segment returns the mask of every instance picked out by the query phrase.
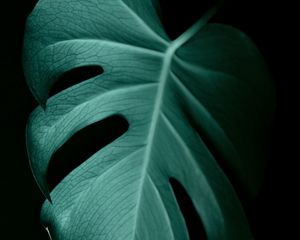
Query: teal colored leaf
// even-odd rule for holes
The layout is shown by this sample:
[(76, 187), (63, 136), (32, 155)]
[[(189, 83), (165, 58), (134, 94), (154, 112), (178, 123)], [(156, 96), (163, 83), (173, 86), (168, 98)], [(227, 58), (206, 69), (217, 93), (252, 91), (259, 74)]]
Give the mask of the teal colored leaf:
[[(263, 165), (265, 160), (264, 147), (266, 133), (273, 107), (273, 88), (260, 53), (246, 35), (231, 26), (207, 23), (220, 6), (215, 6), (190, 28), (175, 40), (171, 41), (164, 30), (157, 13), (159, 8), (156, 0), (40, 0), (27, 21), (24, 48), (24, 69), (29, 88), (41, 105), (31, 114), (27, 129), (27, 145), (31, 168), (40, 188), (49, 201), (44, 202), (41, 215), (42, 221), (54, 239), (91, 239), (154, 240), (189, 239), (186, 223), (168, 179), (175, 178), (187, 191), (203, 223), (208, 239), (253, 239), (248, 223), (236, 192), (219, 164), (225, 164), (250, 198), (256, 195), (261, 184)], [(46, 177), (48, 165), (52, 155), (73, 135), (81, 129), (113, 115), (122, 115), (130, 124), (126, 133), (93, 155), (68, 175), (49, 193)], [(48, 99), (49, 90), (61, 75), (74, 68), (92, 65), (102, 66), (104, 73), (72, 86)]]

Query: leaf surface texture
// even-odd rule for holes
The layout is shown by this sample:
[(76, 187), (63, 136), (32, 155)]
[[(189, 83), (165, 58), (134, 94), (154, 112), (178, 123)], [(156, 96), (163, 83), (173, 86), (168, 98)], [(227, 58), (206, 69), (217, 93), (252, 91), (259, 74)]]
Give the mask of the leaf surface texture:
[[(27, 21), (24, 48), (24, 71), (31, 91), (41, 105), (31, 114), (27, 129), (27, 146), (32, 170), (41, 190), (48, 199), (43, 206), (41, 216), (43, 224), (48, 227), (54, 239), (68, 239), (155, 240), (189, 239), (187, 228), (169, 180), (173, 178), (180, 182), (189, 195), (203, 223), (208, 239), (252, 239), (248, 223), (233, 185), (220, 164), (228, 167), (250, 197), (256, 194), (261, 183), (264, 155), (262, 148), (273, 105), (273, 88), (260, 53), (246, 35), (231, 26), (207, 23), (218, 9), (218, 4), (210, 10), (195, 24), (175, 40), (171, 41), (165, 32), (159, 18), (157, 1), (152, 0), (80, 0), (76, 1), (58, 0), (40, 0)], [(114, 115), (123, 116), (129, 123), (128, 131), (92, 156), (63, 179), (50, 194), (47, 185), (46, 174), (52, 155), (72, 136), (82, 128)], [(49, 98), (49, 92), (59, 77), (70, 70), (88, 66), (100, 66), (104, 72), (68, 88)]]

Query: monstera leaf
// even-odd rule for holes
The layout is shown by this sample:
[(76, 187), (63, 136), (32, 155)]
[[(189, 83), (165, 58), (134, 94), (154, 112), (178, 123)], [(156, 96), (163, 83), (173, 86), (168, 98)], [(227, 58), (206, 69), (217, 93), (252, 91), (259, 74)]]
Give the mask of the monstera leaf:
[[(155, 0), (40, 0), (27, 21), (24, 56), (24, 68), (29, 87), (41, 105), (31, 115), (27, 130), (27, 145), (32, 171), (41, 190), (48, 199), (43, 206), (41, 216), (43, 224), (50, 230), (53, 239), (123, 239), (180, 240), (189, 239), (186, 223), (169, 180), (176, 179), (185, 189), (203, 223), (208, 239), (252, 239), (252, 235), (236, 192), (221, 166), (227, 166), (250, 198), (256, 194), (260, 186), (264, 159), (263, 143), (273, 106), (273, 89), (260, 54), (253, 44), (244, 34), (230, 26), (207, 23), (220, 6), (212, 7), (201, 19), (175, 40), (171, 41), (165, 32), (158, 16), (159, 6)], [(93, 155), (69, 174), (49, 193), (46, 176), (51, 157), (68, 139), (81, 129), (114, 115), (122, 116), (129, 122), (129, 129), (120, 137)], [(49, 91), (58, 78), (69, 70), (86, 66), (98, 66), (103, 68), (103, 73), (66, 89), (48, 99)]]

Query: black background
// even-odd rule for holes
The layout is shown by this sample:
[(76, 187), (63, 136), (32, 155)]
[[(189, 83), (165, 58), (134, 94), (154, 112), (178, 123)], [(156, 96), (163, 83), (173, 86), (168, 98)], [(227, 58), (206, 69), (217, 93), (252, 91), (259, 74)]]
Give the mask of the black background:
[[(228, 1), (214, 20), (232, 25), (246, 32), (255, 42), (265, 57), (273, 76), (277, 90), (277, 109), (274, 121), (272, 135), (270, 139), (270, 158), (264, 187), (260, 196), (251, 209), (251, 220), (257, 239), (293, 239), (289, 237), (292, 231), (292, 221), (288, 215), (292, 208), (293, 191), (292, 182), (295, 157), (292, 154), (293, 146), (291, 137), (295, 132), (293, 122), (293, 113), (291, 105), (296, 99), (292, 93), (294, 77), (291, 73), (291, 57), (293, 53), (291, 40), (294, 32), (290, 31), (293, 22), (289, 18), (292, 7), (286, 2), (272, 2), (253, 0), (235, 1)], [(25, 126), (29, 114), (37, 104), (31, 95), (26, 85), (21, 66), (21, 50), (25, 19), (34, 6), (35, 0), (22, 0), (22, 1), (6, 3), (1, 5), (0, 67), (1, 71), (0, 79), (1, 143), (0, 210), (0, 229), (1, 239), (47, 239), (47, 235), (39, 223), (39, 213), (41, 205), (44, 199), (34, 181), (29, 168), (25, 146)], [(174, 1), (170, 4), (164, 1), (163, 10), (169, 17), (165, 19), (170, 35), (176, 36), (201, 15), (201, 11), (195, 5), (196, 1), (186, 0), (184, 1)], [(206, 3), (211, 1), (202, 0)]]

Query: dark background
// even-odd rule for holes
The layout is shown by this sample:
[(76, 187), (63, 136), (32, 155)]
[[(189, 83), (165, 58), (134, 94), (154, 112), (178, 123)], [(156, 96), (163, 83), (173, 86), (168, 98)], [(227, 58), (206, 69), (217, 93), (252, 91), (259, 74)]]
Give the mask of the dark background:
[[(296, 158), (292, 154), (293, 146), (291, 137), (295, 132), (293, 121), (293, 109), (291, 105), (296, 99), (292, 93), (294, 78), (291, 72), (291, 62), (290, 57), (293, 53), (291, 40), (293, 33), (290, 29), (293, 22), (289, 19), (291, 7), (288, 2), (280, 3), (255, 0), (234, 1), (230, 0), (222, 9), (215, 19), (221, 22), (230, 24), (246, 32), (255, 42), (265, 57), (273, 76), (277, 90), (277, 109), (274, 119), (273, 130), (270, 139), (270, 158), (263, 190), (256, 202), (251, 206), (249, 215), (257, 239), (291, 239), (292, 223), (288, 215), (293, 207), (292, 198), (295, 190), (292, 186), (294, 162)], [(41, 205), (44, 199), (33, 179), (27, 160), (25, 144), (25, 127), (28, 116), (37, 104), (31, 95), (26, 85), (21, 66), (21, 50), (25, 19), (34, 6), (35, 0), (24, 0), (1, 4), (0, 70), (1, 122), (1, 153), (0, 158), (1, 162), (0, 187), (1, 194), (0, 203), (0, 229), (1, 239), (48, 239), (46, 233), (39, 223), (39, 213)], [(195, 0), (185, 0), (183, 1), (173, 1), (171, 5), (164, 1), (163, 9), (168, 17), (165, 19), (170, 35), (176, 36), (201, 15), (201, 11), (195, 5)], [(203, 0), (205, 6), (211, 1)]]

